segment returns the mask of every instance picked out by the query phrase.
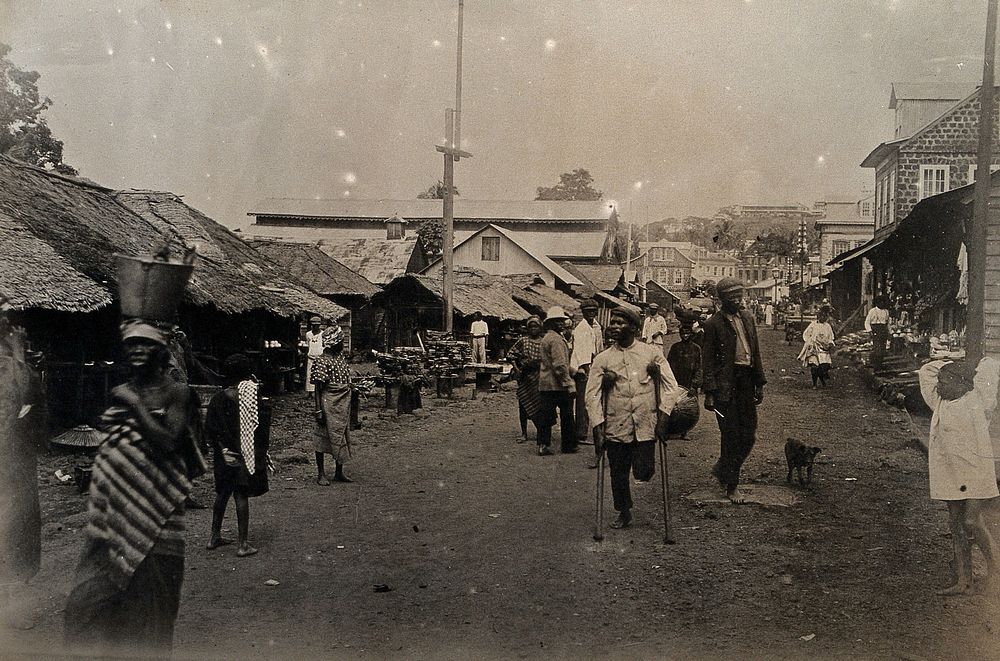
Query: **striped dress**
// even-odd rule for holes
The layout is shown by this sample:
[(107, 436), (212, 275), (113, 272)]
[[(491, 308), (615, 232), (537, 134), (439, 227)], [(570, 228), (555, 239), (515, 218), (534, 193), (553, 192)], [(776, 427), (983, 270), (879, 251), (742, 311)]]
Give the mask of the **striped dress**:
[(517, 396), (520, 404), (526, 412), (529, 418), (534, 419), (540, 414), (542, 409), (539, 391), (539, 367), (542, 355), (541, 340), (528, 336), (524, 336), (517, 340), (509, 351), (507, 356), (518, 371), (518, 379)]

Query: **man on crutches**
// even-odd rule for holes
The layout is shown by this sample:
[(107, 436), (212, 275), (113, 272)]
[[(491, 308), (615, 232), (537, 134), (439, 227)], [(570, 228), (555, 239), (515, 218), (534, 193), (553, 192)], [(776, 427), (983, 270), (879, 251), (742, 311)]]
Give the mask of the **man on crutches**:
[[(633, 504), (629, 480), (632, 473), (637, 481), (648, 481), (654, 476), (656, 439), (666, 439), (669, 414), (684, 391), (678, 385), (660, 347), (646, 344), (636, 339), (642, 322), (638, 314), (623, 308), (612, 310), (608, 333), (614, 344), (593, 359), (587, 383), (586, 400), (588, 414), (593, 427), (595, 443), (601, 450), (602, 463), (599, 469), (603, 474), (603, 456), (609, 463), (614, 506), (619, 516), (609, 525), (613, 528), (625, 528), (631, 524)], [(598, 492), (598, 517), (599, 521), (602, 495)], [(595, 539), (600, 539), (600, 530), (595, 530)], [(603, 482), (599, 479), (599, 490)]]

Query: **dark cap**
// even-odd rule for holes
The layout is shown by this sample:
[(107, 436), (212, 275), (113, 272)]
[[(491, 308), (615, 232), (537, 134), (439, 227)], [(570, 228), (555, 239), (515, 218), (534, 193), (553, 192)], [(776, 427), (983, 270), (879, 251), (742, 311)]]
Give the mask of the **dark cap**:
[(729, 277), (721, 278), (716, 285), (716, 294), (721, 297), (726, 292), (737, 290), (744, 290), (745, 286), (743, 282), (737, 279)]
[(637, 328), (642, 327), (642, 320), (639, 314), (628, 308), (623, 307), (613, 308), (610, 314), (610, 317), (619, 316), (627, 320), (632, 325)]

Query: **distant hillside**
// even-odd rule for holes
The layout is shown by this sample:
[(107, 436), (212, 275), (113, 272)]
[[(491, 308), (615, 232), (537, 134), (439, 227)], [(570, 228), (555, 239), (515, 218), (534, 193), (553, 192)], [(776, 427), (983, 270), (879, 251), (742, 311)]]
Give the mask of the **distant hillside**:
[[(786, 254), (789, 249), (794, 249), (795, 238), (799, 225), (797, 220), (785, 218), (734, 219), (725, 217), (710, 218), (689, 216), (682, 219), (668, 218), (637, 226), (633, 230), (633, 239), (647, 241), (647, 227), (649, 241), (665, 240), (690, 242), (714, 250), (736, 250), (741, 252), (758, 240), (773, 237), (783, 239), (764, 241), (777, 254)], [(818, 246), (818, 235), (815, 228), (815, 220), (808, 220), (807, 225), (807, 237), (811, 250)]]

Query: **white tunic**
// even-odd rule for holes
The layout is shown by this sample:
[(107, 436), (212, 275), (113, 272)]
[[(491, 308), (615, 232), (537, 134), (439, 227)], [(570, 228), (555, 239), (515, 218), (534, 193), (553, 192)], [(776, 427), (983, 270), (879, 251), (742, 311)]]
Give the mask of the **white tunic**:
[(994, 458), (989, 432), (989, 422), (997, 403), (997, 390), (1000, 362), (988, 357), (979, 362), (972, 390), (957, 400), (942, 400), (936, 390), (939, 370), (949, 361), (931, 361), (918, 370), (922, 396), (933, 411), (928, 444), (930, 498), (942, 500), (987, 499), (998, 496)]

